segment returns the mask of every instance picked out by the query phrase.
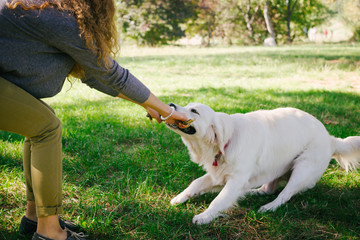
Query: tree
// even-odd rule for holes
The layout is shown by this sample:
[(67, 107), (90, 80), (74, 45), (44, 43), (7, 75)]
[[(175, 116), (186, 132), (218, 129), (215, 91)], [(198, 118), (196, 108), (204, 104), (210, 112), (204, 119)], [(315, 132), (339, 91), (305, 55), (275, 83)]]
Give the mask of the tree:
[(244, 44), (254, 44), (258, 43), (262, 40), (261, 37), (265, 30), (264, 24), (260, 10), (261, 8), (261, 1), (253, 0), (198, 0), (198, 4), (197, 13), (192, 21), (187, 24), (187, 33), (192, 35), (199, 34), (204, 38), (204, 45), (210, 45), (210, 40), (215, 37), (225, 39), (228, 44), (231, 44), (235, 41)]
[(187, 0), (127, 0), (123, 1), (117, 0), (117, 5), (119, 16), (118, 22), (121, 27), (121, 30), (126, 36), (136, 40), (139, 44), (143, 44), (153, 46), (155, 45), (166, 44), (170, 41), (176, 40), (185, 35), (184, 29), (181, 28), (181, 24), (194, 15), (195, 7), (194, 2)]
[(273, 25), (272, 20), (270, 13), (270, 6), (271, 4), (269, 0), (266, 0), (264, 5), (263, 14), (264, 12), (264, 17), (266, 25), (266, 27), (272, 39), (273, 38), (276, 42), (276, 35), (275, 30)]
[(292, 42), (291, 32), (291, 28), (290, 24), (292, 16), (294, 12), (296, 6), (298, 2), (298, 0), (286, 0), (287, 9), (286, 13), (286, 17), (287, 33), (287, 42), (290, 43)]
[(324, 6), (320, 0), (268, 0), (271, 4), (271, 12), (272, 20), (274, 25), (274, 29), (277, 35), (276, 38), (279, 41), (285, 41), (288, 43), (292, 43), (295, 38), (302, 35), (303, 37), (306, 33), (306, 29), (320, 24), (324, 21), (329, 17), (329, 12), (328, 8)]
[(340, 0), (336, 0), (334, 3), (337, 10), (338, 15), (340, 15), (347, 23), (353, 30), (354, 34), (352, 38), (353, 41), (359, 41), (360, 39), (360, 0), (350, 0), (344, 1)]
[(204, 42), (202, 43), (206, 46), (210, 46), (211, 39), (213, 38), (214, 32), (217, 26), (217, 18), (216, 18), (218, 11), (219, 3), (215, 0), (195, 0), (194, 2), (196, 5), (196, 9), (195, 13), (191, 19), (187, 23), (187, 32), (191, 35), (199, 34), (202, 38)]
[(255, 20), (259, 9), (260, 9), (260, 5), (261, 1), (253, 1), (249, 0), (245, 1), (238, 0), (236, 4), (237, 9), (240, 11), (243, 16), (245, 23), (251, 39), (255, 42), (254, 33), (253, 24)]

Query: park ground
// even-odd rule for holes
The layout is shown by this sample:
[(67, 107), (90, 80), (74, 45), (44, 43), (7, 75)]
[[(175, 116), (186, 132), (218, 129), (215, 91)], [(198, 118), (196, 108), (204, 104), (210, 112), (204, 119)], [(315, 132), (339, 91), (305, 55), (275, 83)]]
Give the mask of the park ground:
[[(218, 219), (207, 225), (197, 226), (191, 223), (192, 217), (206, 209), (216, 194), (206, 194), (179, 206), (170, 206), (169, 201), (193, 180), (204, 174), (202, 169), (190, 161), (187, 151), (179, 136), (167, 129), (164, 125), (148, 121), (142, 108), (130, 102), (110, 97), (91, 89), (77, 81), (66, 83), (61, 93), (50, 99), (45, 99), (55, 110), (63, 125), (64, 211), (63, 217), (74, 221), (82, 227), (84, 232), (96, 239), (360, 239), (360, 171), (346, 173), (333, 159), (326, 172), (315, 187), (294, 197), (275, 212), (257, 213), (259, 207), (273, 200), (279, 192), (269, 196), (253, 196), (238, 200), (239, 206), (227, 212), (226, 217)], [(309, 44), (296, 46), (284, 46), (272, 48), (261, 47), (218, 47), (210, 48), (169, 46), (158, 48), (139, 48), (125, 45), (117, 59), (122, 66), (128, 69), (143, 82), (163, 101), (185, 105), (190, 102), (199, 102), (209, 105), (215, 110), (230, 114), (282, 107), (296, 107), (308, 112), (318, 118), (332, 135), (343, 138), (352, 135), (360, 135), (360, 44)], [(26, 239), (17, 235), (17, 228), (25, 209), (25, 190), (22, 169), (22, 150), (23, 136), (0, 131), (0, 239)]]

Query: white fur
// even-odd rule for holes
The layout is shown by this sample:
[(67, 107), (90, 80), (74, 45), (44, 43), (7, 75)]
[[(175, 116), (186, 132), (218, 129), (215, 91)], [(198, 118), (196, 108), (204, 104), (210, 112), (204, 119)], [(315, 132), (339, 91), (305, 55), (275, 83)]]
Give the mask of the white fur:
[[(190, 118), (196, 119), (191, 125), (196, 129), (196, 133), (192, 135), (186, 134), (174, 126), (167, 127), (180, 134), (184, 143), (187, 147), (192, 161), (202, 166), (206, 170), (207, 174), (195, 180), (181, 193), (170, 201), (172, 205), (182, 203), (194, 196), (221, 188), (220, 192), (205, 211), (193, 218), (193, 223), (200, 224), (207, 224), (226, 210), (236, 204), (237, 200), (249, 193), (272, 194), (276, 188), (279, 178), (287, 175), (288, 183), (275, 200), (261, 207), (259, 212), (273, 211), (286, 202), (295, 194), (313, 187), (323, 174), (333, 156), (345, 170), (358, 168), (360, 161), (360, 136), (340, 139), (330, 136), (321, 122), (309, 114), (295, 108), (281, 108), (273, 110), (263, 110), (242, 114), (229, 115), (224, 113), (215, 112), (209, 107), (202, 104), (192, 103), (184, 107), (176, 106), (177, 111), (185, 113)], [(220, 150), (222, 154), (217, 166), (213, 166), (215, 156)]]

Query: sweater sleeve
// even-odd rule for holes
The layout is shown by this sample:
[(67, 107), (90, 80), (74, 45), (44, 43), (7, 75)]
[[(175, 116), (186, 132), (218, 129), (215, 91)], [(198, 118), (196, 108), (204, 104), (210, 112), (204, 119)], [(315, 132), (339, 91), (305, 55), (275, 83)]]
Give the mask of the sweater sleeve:
[(121, 93), (135, 102), (142, 103), (146, 101), (150, 95), (150, 90), (126, 69), (122, 67), (114, 60), (109, 57), (108, 61), (112, 62), (112, 66), (107, 69), (103, 63), (98, 63), (97, 56), (94, 52), (87, 47), (84, 39), (80, 35), (78, 25), (74, 17), (65, 12), (60, 12), (55, 9), (50, 9), (47, 11), (42, 11), (39, 16), (39, 20), (42, 26), (44, 26), (43, 33), (46, 40), (49, 44), (72, 57), (74, 61), (81, 65), (85, 72), (85, 77), (82, 81), (88, 85), (100, 91), (113, 96), (117, 95)]
[(112, 88), (103, 84), (103, 83), (98, 81), (94, 78), (90, 78), (86, 79), (82, 79), (80, 80), (91, 88), (95, 89), (108, 95), (115, 97), (119, 95), (119, 92)]

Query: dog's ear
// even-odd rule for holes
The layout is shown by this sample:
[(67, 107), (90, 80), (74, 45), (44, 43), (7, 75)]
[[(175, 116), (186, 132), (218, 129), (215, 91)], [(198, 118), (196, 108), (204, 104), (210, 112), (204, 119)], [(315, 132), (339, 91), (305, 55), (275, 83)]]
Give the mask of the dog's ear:
[(207, 141), (211, 144), (216, 144), (217, 142), (217, 137), (215, 124), (211, 124), (207, 130), (206, 133), (205, 137)]
[(224, 153), (225, 147), (225, 146), (229, 141), (232, 135), (233, 130), (232, 132), (233, 126), (230, 118), (228, 114), (222, 113), (216, 113), (215, 117), (206, 134), (206, 137), (211, 144), (216, 144), (221, 152)]

